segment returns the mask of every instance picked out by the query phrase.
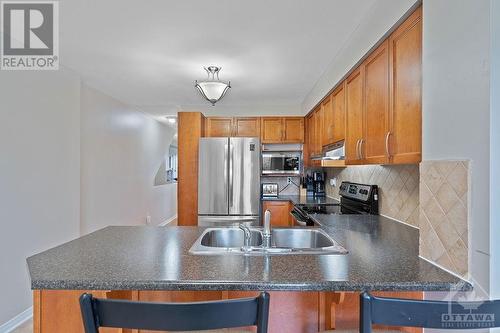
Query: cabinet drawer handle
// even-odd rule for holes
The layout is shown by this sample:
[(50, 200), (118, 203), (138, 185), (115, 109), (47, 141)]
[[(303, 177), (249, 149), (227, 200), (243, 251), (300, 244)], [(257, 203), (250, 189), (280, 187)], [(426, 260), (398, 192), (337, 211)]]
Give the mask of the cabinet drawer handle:
[(387, 132), (385, 140), (385, 144), (386, 154), (388, 157), (391, 157), (389, 143), (390, 136), (393, 134), (389, 131), (390, 132)]

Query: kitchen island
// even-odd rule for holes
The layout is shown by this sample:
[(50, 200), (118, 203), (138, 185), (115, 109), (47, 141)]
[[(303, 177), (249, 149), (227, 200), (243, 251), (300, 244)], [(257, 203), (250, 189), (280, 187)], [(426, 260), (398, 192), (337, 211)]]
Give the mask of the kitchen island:
[[(272, 294), (271, 329), (274, 321), (287, 321), (298, 332), (312, 332), (330, 319), (324, 317), (325, 299), (331, 299), (331, 292), (369, 290), (398, 292), (423, 291), (470, 290), (471, 285), (418, 257), (418, 230), (380, 216), (336, 215), (311, 215), (321, 226), (324, 231), (350, 252), (345, 255), (277, 255), (259, 256), (227, 255), (207, 256), (190, 254), (189, 249), (205, 228), (197, 227), (108, 227), (31, 257), (27, 259), (35, 301), (35, 332), (69, 332), (68, 327), (77, 332), (80, 325), (77, 298), (83, 291), (91, 291), (99, 297), (121, 298), (154, 301), (173, 301), (230, 298), (251, 295), (258, 291), (277, 291)], [(69, 311), (73, 314), (67, 326), (53, 326), (58, 316)]]

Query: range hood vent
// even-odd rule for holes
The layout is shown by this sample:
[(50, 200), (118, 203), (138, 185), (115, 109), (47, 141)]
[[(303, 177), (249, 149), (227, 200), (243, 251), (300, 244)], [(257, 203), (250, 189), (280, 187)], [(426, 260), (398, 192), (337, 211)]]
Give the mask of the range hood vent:
[(322, 154), (320, 155), (316, 155), (311, 158), (313, 160), (320, 161), (337, 160), (345, 160), (345, 141), (343, 140), (327, 146), (323, 146)]

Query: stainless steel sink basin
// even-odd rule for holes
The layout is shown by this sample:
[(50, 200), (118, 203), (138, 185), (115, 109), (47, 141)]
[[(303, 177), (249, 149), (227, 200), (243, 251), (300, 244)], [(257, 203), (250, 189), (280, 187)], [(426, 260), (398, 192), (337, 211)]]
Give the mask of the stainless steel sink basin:
[[(212, 229), (205, 233), (201, 239), (201, 245), (206, 247), (227, 248), (239, 248), (244, 246), (244, 233), (241, 229), (229, 228), (222, 228), (218, 229)], [(251, 230), (251, 246), (262, 246), (262, 233), (258, 230)]]
[(271, 243), (271, 247), (263, 247), (262, 229), (258, 228), (251, 228), (251, 242), (249, 247), (244, 248), (244, 233), (240, 228), (207, 228), (191, 247), (189, 253), (194, 254), (206, 255), (229, 254), (258, 255), (277, 255), (300, 254), (346, 254), (347, 250), (341, 246), (333, 239), (321, 229), (313, 228), (275, 228), (272, 230)]
[(276, 247), (302, 249), (318, 249), (331, 247), (336, 245), (335, 241), (325, 233), (318, 229), (293, 229), (274, 229), (272, 232), (272, 244)]

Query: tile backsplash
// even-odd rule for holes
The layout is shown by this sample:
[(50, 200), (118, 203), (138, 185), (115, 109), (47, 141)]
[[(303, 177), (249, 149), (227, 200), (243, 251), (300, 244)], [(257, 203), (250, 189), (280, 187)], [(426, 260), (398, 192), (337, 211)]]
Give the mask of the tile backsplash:
[[(327, 182), (326, 187), (327, 195), (334, 198), (339, 198), (338, 191), (341, 181), (348, 181), (369, 184), (375, 184), (379, 186), (379, 206), (380, 214), (409, 224), (420, 228), (419, 251), (420, 256), (464, 277), (468, 275), (469, 247), (469, 222), (470, 161), (454, 161), (444, 160), (442, 161), (425, 161), (419, 165), (397, 165), (381, 166), (377, 165), (351, 166), (342, 169), (332, 168), (325, 169), (327, 173)], [(334, 188), (328, 183), (331, 178), (336, 178), (337, 184)]]
[[(330, 168), (326, 169), (327, 177), (326, 191), (328, 196), (339, 199), (338, 191), (342, 181), (348, 181), (373, 185), (378, 185), (379, 189), (379, 208), (380, 214), (412, 225), (418, 227), (419, 219), (419, 169), (418, 165), (365, 165), (361, 166), (351, 166), (344, 168)], [(336, 178), (337, 183), (335, 187), (331, 186), (329, 182), (331, 178)]]
[(293, 183), (287, 184), (287, 177), (277, 176), (261, 176), (261, 183), (278, 183), (278, 190), (280, 195), (299, 195), (300, 191), (300, 177), (291, 177)]
[(470, 180), (470, 161), (423, 161), (420, 166), (420, 252), (421, 256), (465, 277), (468, 272), (469, 232), (468, 219)]

